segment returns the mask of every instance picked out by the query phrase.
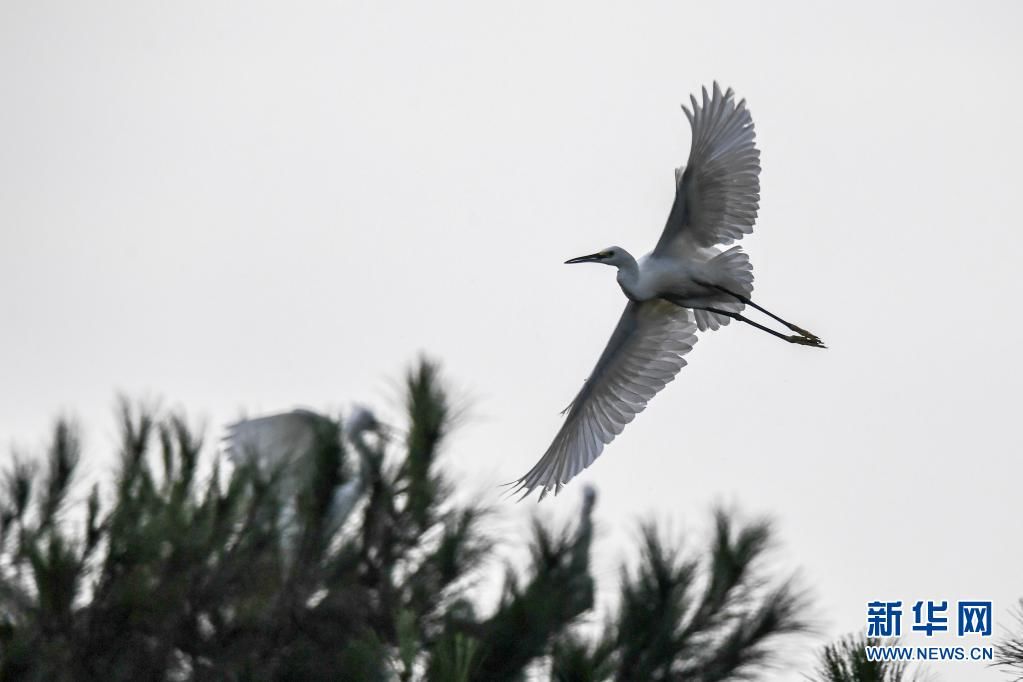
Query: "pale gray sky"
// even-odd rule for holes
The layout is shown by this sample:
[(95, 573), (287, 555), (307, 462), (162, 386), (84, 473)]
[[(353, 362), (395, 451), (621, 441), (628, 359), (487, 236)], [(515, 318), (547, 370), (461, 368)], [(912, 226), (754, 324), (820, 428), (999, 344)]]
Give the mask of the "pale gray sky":
[[(585, 482), (599, 486), (605, 587), (614, 587), (616, 555), (641, 514), (672, 520), (676, 527), (702, 530), (715, 500), (777, 518), (782, 560), (813, 586), (829, 636), (863, 628), (866, 600), (992, 598), (998, 627), (1008, 624), (1007, 608), (1023, 594), (1019, 438), (1019, 250), (1021, 65), (1020, 3), (487, 3), (15, 2), (0, 2), (0, 443), (35, 447), (61, 409), (81, 415), (95, 457), (109, 450), (113, 393), (162, 396), (217, 424), (237, 414), (307, 405), (327, 409), (359, 401), (387, 405), (398, 372), (422, 349), (439, 358), (472, 402), (474, 416), (451, 443), (449, 459), (482, 489), (520, 476), (547, 447), (566, 405), (595, 361), (624, 303), (610, 269), (560, 264), (615, 242), (640, 253), (656, 241), (671, 201), (673, 171), (689, 148), (688, 126), (677, 104), (715, 78), (749, 101), (762, 151), (762, 208), (755, 235), (744, 241), (757, 269), (755, 299), (825, 338), (827, 352), (788, 345), (746, 327), (704, 335), (680, 376), (547, 511), (574, 513)], [(997, 680), (1004, 676), (971, 663), (933, 665), (945, 680)]]

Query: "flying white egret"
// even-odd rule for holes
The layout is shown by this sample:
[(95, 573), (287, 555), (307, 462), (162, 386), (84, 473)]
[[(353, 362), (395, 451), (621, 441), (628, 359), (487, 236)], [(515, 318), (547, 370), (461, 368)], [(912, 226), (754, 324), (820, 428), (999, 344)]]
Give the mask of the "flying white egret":
[[(568, 416), (549, 448), (532, 469), (512, 485), (525, 496), (540, 487), (540, 499), (560, 488), (593, 462), (603, 450), (667, 383), (674, 379), (696, 341), (696, 331), (715, 330), (734, 318), (791, 343), (824, 348), (819, 337), (786, 321), (750, 300), (753, 287), (752, 265), (741, 247), (722, 248), (752, 232), (758, 209), (760, 167), (753, 122), (743, 99), (736, 105), (731, 88), (723, 94), (716, 82), (710, 94), (703, 88), (702, 103), (691, 95), (692, 110), (682, 105), (693, 132), (687, 165), (675, 170), (676, 195), (661, 237), (652, 251), (637, 261), (627, 250), (615, 245), (594, 254), (571, 259), (565, 263), (601, 263), (617, 267), (617, 281), (629, 301), (592, 373), (565, 412)], [(753, 321), (740, 313), (748, 304), (796, 333), (787, 335)]]

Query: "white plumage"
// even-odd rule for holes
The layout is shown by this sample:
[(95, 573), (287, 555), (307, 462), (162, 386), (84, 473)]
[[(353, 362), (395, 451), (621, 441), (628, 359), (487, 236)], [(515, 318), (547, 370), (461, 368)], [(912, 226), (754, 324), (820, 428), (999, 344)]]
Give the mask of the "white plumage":
[[(329, 418), (309, 410), (298, 409), (288, 412), (239, 421), (227, 426), (224, 451), (235, 464), (252, 463), (265, 475), (279, 474), (279, 489), (283, 502), (280, 522), (285, 532), (281, 535), (289, 552), (294, 539), (292, 521), (295, 515), (295, 495), (302, 486), (307, 485), (315, 469), (311, 454), (317, 444), (318, 433), (330, 432), (322, 427), (330, 422)], [(373, 467), (367, 461), (372, 455), (364, 437), (369, 433), (382, 433), (383, 427), (371, 411), (357, 405), (348, 416), (343, 433), (359, 454), (360, 464), (347, 481), (334, 489), (325, 526), (331, 532), (341, 525), (351, 512), (364, 491)]]
[[(565, 422), (538, 463), (513, 485), (525, 496), (539, 487), (540, 499), (561, 487), (593, 462), (603, 450), (687, 362), (683, 357), (694, 347), (697, 331), (715, 330), (735, 318), (792, 343), (823, 348), (820, 338), (778, 317), (750, 300), (753, 288), (752, 264), (740, 247), (722, 249), (752, 232), (759, 205), (759, 158), (752, 119), (744, 100), (736, 103), (731, 88), (723, 93), (715, 82), (710, 94), (704, 87), (701, 102), (692, 96), (692, 109), (683, 107), (692, 129), (692, 142), (687, 165), (676, 169), (676, 196), (661, 236), (653, 250), (638, 261), (622, 247), (613, 246), (594, 254), (573, 259), (566, 263), (598, 262), (617, 267), (617, 281), (629, 301), (595, 368), (567, 410)], [(747, 303), (797, 333), (787, 336), (741, 315)]]

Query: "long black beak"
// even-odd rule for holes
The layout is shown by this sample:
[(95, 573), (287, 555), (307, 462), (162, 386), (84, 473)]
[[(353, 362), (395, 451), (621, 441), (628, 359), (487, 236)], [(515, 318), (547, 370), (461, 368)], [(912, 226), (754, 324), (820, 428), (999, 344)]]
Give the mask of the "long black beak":
[(591, 262), (598, 262), (603, 259), (599, 253), (595, 253), (590, 255), (582, 256), (570, 259), (564, 262), (566, 264), (573, 264)]

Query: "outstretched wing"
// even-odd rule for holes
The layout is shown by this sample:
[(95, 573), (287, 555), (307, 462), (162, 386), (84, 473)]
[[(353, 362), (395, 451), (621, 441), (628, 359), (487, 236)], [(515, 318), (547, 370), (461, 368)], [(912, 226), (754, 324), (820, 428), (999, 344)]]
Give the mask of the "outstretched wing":
[(759, 152), (755, 145), (754, 125), (744, 100), (736, 104), (732, 89), (723, 93), (715, 82), (711, 96), (704, 87), (702, 105), (692, 96), (692, 112), (683, 105), (692, 129), (692, 142), (687, 166), (676, 171), (676, 196), (664, 230), (654, 250), (654, 254), (665, 254), (731, 243), (752, 232), (759, 205)]
[(696, 326), (688, 310), (660, 300), (639, 303), (629, 301), (595, 368), (567, 410), (566, 420), (545, 454), (529, 472), (515, 483), (514, 492), (524, 491), (523, 498), (536, 488), (542, 488), (540, 499), (553, 489), (557, 493), (561, 487), (593, 462), (603, 450), (667, 383), (671, 381), (686, 363), (685, 356), (696, 342)]
[(224, 451), (235, 464), (252, 463), (261, 468), (271, 468), (286, 465), (292, 457), (309, 451), (315, 444), (316, 434), (315, 421), (325, 418), (309, 410), (297, 409), (290, 412), (244, 420), (228, 425), (224, 443)]

